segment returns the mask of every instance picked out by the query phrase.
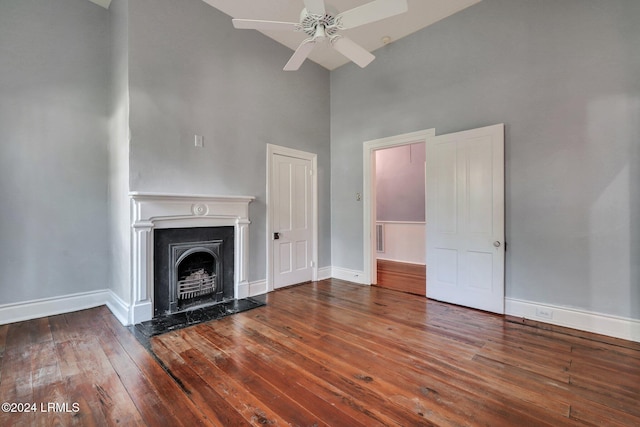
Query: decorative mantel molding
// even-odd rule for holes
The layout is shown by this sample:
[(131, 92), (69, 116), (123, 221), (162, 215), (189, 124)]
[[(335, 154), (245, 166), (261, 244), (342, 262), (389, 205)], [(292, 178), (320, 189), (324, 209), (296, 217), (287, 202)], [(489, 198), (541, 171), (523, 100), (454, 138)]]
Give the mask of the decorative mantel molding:
[(132, 251), (131, 255), (132, 275), (132, 305), (129, 311), (129, 323), (133, 325), (153, 318), (153, 288), (154, 284), (153, 269), (153, 229), (169, 228), (235, 226), (234, 280), (234, 293), (237, 298), (246, 298), (249, 293), (249, 284), (247, 276), (248, 258), (248, 227), (250, 223), (248, 216), (249, 203), (255, 199), (250, 196), (217, 196), (130, 192), (129, 196), (131, 201)]

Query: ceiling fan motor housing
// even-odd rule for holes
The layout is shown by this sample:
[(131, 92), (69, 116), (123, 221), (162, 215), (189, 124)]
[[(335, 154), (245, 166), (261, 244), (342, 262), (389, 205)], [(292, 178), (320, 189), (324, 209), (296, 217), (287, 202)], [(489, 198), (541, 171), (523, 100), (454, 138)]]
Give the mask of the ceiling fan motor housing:
[(306, 8), (303, 9), (300, 16), (300, 24), (302, 31), (311, 37), (317, 36), (317, 27), (321, 24), (324, 28), (325, 34), (330, 37), (336, 34), (339, 29), (336, 24), (336, 20), (335, 18), (338, 13), (333, 7), (326, 5), (324, 15), (315, 15), (308, 12)]

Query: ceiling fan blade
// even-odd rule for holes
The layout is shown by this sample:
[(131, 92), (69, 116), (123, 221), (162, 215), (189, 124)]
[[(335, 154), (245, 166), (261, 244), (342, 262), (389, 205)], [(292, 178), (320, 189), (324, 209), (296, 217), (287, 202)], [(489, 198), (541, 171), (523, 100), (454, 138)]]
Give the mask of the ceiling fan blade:
[(310, 14), (319, 15), (325, 15), (325, 7), (324, 0), (304, 0), (305, 7)]
[(340, 14), (336, 17), (339, 23), (339, 27), (343, 29), (348, 29), (374, 22), (409, 11), (408, 8), (407, 0), (376, 0), (358, 7), (351, 9)]
[(268, 30), (283, 30), (296, 31), (299, 24), (295, 23), (274, 21), (259, 20), (241, 19), (233, 19), (232, 21), (235, 28), (238, 29), (245, 29)]
[(331, 40), (332, 47), (362, 68), (366, 67), (370, 63), (375, 59), (375, 56), (362, 47), (346, 37), (338, 36)]
[(284, 71), (297, 71), (313, 49), (316, 43), (314, 39), (310, 38), (302, 42), (288, 62), (284, 67)]

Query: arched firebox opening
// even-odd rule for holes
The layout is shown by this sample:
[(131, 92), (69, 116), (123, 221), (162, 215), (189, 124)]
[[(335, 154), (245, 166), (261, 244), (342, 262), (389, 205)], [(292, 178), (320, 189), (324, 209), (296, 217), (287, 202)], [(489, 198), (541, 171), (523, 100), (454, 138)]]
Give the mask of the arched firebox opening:
[(217, 284), (218, 258), (213, 250), (203, 247), (196, 247), (190, 249), (182, 255), (177, 261), (175, 267), (177, 310), (181, 311), (187, 308), (198, 305), (204, 302), (206, 303), (217, 290)]

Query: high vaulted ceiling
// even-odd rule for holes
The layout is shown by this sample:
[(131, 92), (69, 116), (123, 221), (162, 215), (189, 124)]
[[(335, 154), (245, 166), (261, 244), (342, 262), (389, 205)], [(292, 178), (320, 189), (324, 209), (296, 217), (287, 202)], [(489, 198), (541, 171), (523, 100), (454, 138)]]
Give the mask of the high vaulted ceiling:
[[(408, 35), (481, 1), (482, 0), (408, 0), (409, 12), (346, 31), (345, 35), (371, 52), (385, 45), (384, 37), (392, 42)], [(298, 22), (300, 13), (304, 6), (303, 0), (202, 0), (210, 5), (235, 18), (292, 22)], [(308, 58), (331, 71), (350, 61), (333, 49), (322, 45), (315, 48)], [(300, 32), (274, 31), (260, 31), (265, 35), (281, 43), (294, 51), (307, 36)], [(326, 2), (341, 12), (363, 5), (372, 0), (330, 0)], [(108, 9), (111, 0), (89, 0)], [(240, 31), (255, 31), (253, 30), (236, 30)]]
[[(392, 42), (415, 32), (431, 24), (479, 2), (480, 0), (408, 0), (409, 12), (347, 31), (343, 34), (371, 52), (385, 45), (382, 38), (389, 37)], [(303, 0), (202, 0), (234, 18), (238, 18), (292, 22), (298, 22), (300, 13), (304, 6)], [(329, 46), (317, 46), (310, 55), (309, 59), (330, 70), (332, 70), (350, 61)], [(276, 31), (260, 31), (267, 36), (294, 50), (308, 35), (298, 32)], [(325, 0), (340, 12), (362, 5), (372, 0)], [(255, 31), (253, 30), (236, 30), (240, 31)]]

